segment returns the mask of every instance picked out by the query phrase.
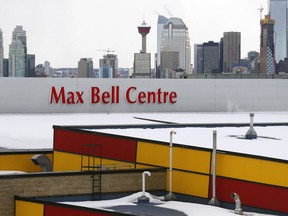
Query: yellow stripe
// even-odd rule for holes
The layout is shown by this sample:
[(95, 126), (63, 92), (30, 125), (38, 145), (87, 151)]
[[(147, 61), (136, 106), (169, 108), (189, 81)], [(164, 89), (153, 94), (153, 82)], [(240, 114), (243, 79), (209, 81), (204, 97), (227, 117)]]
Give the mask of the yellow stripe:
[[(173, 147), (173, 168), (184, 170), (209, 174), (210, 166), (210, 152), (203, 151), (191, 149), (177, 147)], [(167, 167), (168, 169), (170, 161), (170, 147), (164, 145), (156, 144), (145, 142), (138, 142), (137, 153), (137, 162), (146, 164)]]
[[(209, 176), (199, 174), (184, 172), (173, 170), (172, 179), (172, 191), (178, 193), (195, 196), (199, 197), (208, 198), (209, 178)], [(169, 170), (167, 173), (167, 191), (169, 191)]]
[(146, 142), (138, 142), (137, 151), (137, 162), (141, 163), (154, 165), (159, 166), (168, 167), (169, 165), (169, 147), (164, 145), (154, 144)]
[[(41, 168), (40, 167), (35, 165), (32, 161), (31, 158), (34, 154), (14, 154), (16, 155), (11, 154), (7, 155), (2, 155), (1, 153), (0, 158), (0, 170), (14, 170), (26, 172), (40, 172), (41, 170)], [(48, 154), (45, 156), (47, 156), (51, 159), (52, 158), (52, 154)]]
[(209, 174), (210, 166), (210, 152), (197, 150), (183, 148), (175, 147), (177, 148), (173, 148), (173, 167), (178, 169), (191, 171)]
[[(67, 153), (56, 151), (54, 153), (54, 168), (53, 166), (54, 171), (80, 171), (81, 169), (81, 156), (82, 155), (78, 154)], [(113, 170), (118, 169), (116, 170), (123, 169), (134, 169), (134, 165), (133, 163), (129, 163), (113, 160), (106, 159), (102, 159), (102, 166), (106, 169)], [(95, 165), (99, 165), (100, 163), (100, 159), (98, 158), (94, 158), (94, 162), (92, 157), (83, 156), (82, 159), (82, 166), (83, 164), (82, 170), (88, 170), (88, 167), (84, 167), (87, 166), (93, 166), (93, 162), (94, 164)]]
[(37, 203), (29, 202), (24, 201), (16, 200), (15, 209), (15, 216), (43, 216), (44, 214), (44, 205), (42, 204)]
[(279, 186), (288, 187), (288, 164), (273, 161), (263, 160), (256, 158), (251, 158), (226, 154), (218, 154), (217, 157), (217, 172), (216, 170), (217, 175), (227, 177), (256, 182), (261, 183), (275, 185)]

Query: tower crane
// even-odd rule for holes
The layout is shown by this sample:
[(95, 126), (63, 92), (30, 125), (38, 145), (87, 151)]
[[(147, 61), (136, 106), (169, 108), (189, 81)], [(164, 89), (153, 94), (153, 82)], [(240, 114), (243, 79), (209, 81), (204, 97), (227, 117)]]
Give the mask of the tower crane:
[(115, 52), (115, 50), (112, 50), (108, 48), (107, 50), (98, 49), (97, 51), (103, 51), (108, 53), (108, 54), (112, 52)]

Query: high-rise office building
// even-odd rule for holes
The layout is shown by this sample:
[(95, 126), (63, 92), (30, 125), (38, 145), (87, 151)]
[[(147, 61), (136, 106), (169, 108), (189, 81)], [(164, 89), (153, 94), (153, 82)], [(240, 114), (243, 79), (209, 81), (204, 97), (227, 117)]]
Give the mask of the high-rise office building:
[(275, 55), (274, 34), (274, 28), (275, 20), (271, 19), (270, 15), (266, 15), (264, 19), (262, 19), (260, 23), (261, 25), (261, 30), (260, 51), (260, 73), (270, 74), (274, 74), (275, 72)]
[(27, 46), (26, 31), (24, 31), (22, 26), (16, 26), (16, 27), (13, 32), (12, 41), (12, 42), (9, 46), (9, 76), (16, 77), (23, 77), (28, 76), (27, 63)]
[(3, 64), (3, 77), (8, 77), (9, 75), (9, 59), (5, 58), (4, 57)]
[(199, 73), (203, 73), (204, 72), (203, 67), (203, 44), (195, 44), (194, 47), (194, 73), (199, 74)]
[(4, 68), (3, 63), (4, 59), (4, 55), (3, 42), (3, 34), (1, 28), (0, 31), (0, 77), (3, 77), (4, 75), (4, 71), (3, 73)]
[(161, 62), (160, 58), (161, 54), (161, 45), (162, 35), (164, 27), (164, 26), (168, 20), (169, 19), (164, 16), (160, 15), (158, 16), (157, 27), (157, 66), (159, 67)]
[[(49, 61), (46, 60), (44, 63), (44, 68), (46, 77), (47, 76), (52, 76), (52, 68)], [(92, 65), (92, 70), (93, 68), (93, 63)]]
[(93, 70), (93, 63), (92, 58), (81, 58), (78, 63), (78, 78), (94, 78), (95, 76)]
[(203, 72), (206, 73), (218, 73), (219, 71), (219, 55), (220, 57), (219, 43), (213, 42), (214, 41), (210, 41), (207, 43), (203, 43)]
[(235, 64), (239, 64), (241, 57), (241, 33), (239, 32), (224, 32), (223, 41), (223, 68), (224, 72), (232, 72), (234, 63)]
[[(160, 68), (162, 77), (166, 70), (175, 71), (185, 71), (187, 75), (192, 73), (191, 66), (191, 51), (190, 40), (187, 26), (185, 24), (182, 19), (176, 17), (172, 17), (166, 21), (166, 22), (163, 26), (162, 38), (161, 43), (161, 53)], [(173, 64), (169, 63), (169, 61), (173, 61)], [(166, 61), (165, 58), (169, 58)]]
[(35, 69), (35, 55), (33, 54), (27, 54), (27, 67), (28, 75), (26, 76), (30, 77), (34, 77), (36, 76)]
[(99, 62), (99, 78), (117, 78), (118, 76), (118, 60), (117, 55), (113, 54), (105, 54), (107, 55), (103, 55), (103, 59), (100, 59)]
[(288, 57), (288, 0), (270, 0), (270, 14), (272, 19), (275, 20), (274, 30), (275, 34), (275, 59), (277, 63), (281, 60), (284, 60), (284, 58)]
[(157, 27), (157, 53), (155, 57), (156, 63), (155, 72), (155, 76), (156, 78), (160, 78), (161, 76), (160, 70), (161, 58), (161, 47), (162, 35), (164, 26), (168, 20), (169, 19), (164, 16), (160, 15), (158, 16)]
[(138, 32), (141, 34), (142, 38), (142, 48), (140, 51), (140, 53), (134, 53), (134, 71), (132, 77), (135, 78), (151, 78), (151, 53), (147, 53), (146, 50), (146, 37), (148, 33), (149, 35), (150, 29), (151, 27), (146, 24), (144, 20), (143, 22), (140, 26), (136, 27), (138, 28)]

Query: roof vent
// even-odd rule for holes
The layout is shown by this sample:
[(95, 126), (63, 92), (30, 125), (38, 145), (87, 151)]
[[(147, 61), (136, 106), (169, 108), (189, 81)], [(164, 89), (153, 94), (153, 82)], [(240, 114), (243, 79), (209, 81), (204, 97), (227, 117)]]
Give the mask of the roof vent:
[(254, 113), (250, 113), (250, 127), (245, 136), (246, 139), (257, 139), (257, 134), (253, 127), (253, 123)]
[(37, 165), (41, 167), (41, 171), (44, 172), (48, 172), (52, 171), (52, 167), (50, 159), (46, 156), (42, 154), (37, 154), (33, 156), (32, 155), (31, 159), (35, 165)]

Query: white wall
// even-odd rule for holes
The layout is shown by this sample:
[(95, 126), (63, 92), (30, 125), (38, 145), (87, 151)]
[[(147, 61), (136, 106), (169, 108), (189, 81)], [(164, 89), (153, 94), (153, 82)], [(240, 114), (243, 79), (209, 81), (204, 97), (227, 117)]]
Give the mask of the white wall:
[[(112, 79), (90, 79), (80, 78), (76, 79), (32, 78), (0, 78), (0, 113), (59, 113), (112, 112), (220, 112), (255, 111), (288, 111), (288, 80), (282, 79), (180, 79)], [(137, 103), (133, 104), (129, 104), (125, 99), (125, 90), (134, 85), (138, 91), (157, 91), (158, 87), (165, 91), (173, 91), (177, 93), (177, 102), (173, 104), (169, 103), (163, 104), (141, 104)], [(76, 91), (83, 92), (83, 104), (61, 104), (49, 103), (52, 85), (58, 89), (64, 86), (66, 91)], [(119, 86), (120, 90), (119, 104), (105, 104), (101, 103), (95, 104), (90, 104), (90, 91), (91, 87), (98, 87), (103, 91), (110, 91), (111, 86)]]

